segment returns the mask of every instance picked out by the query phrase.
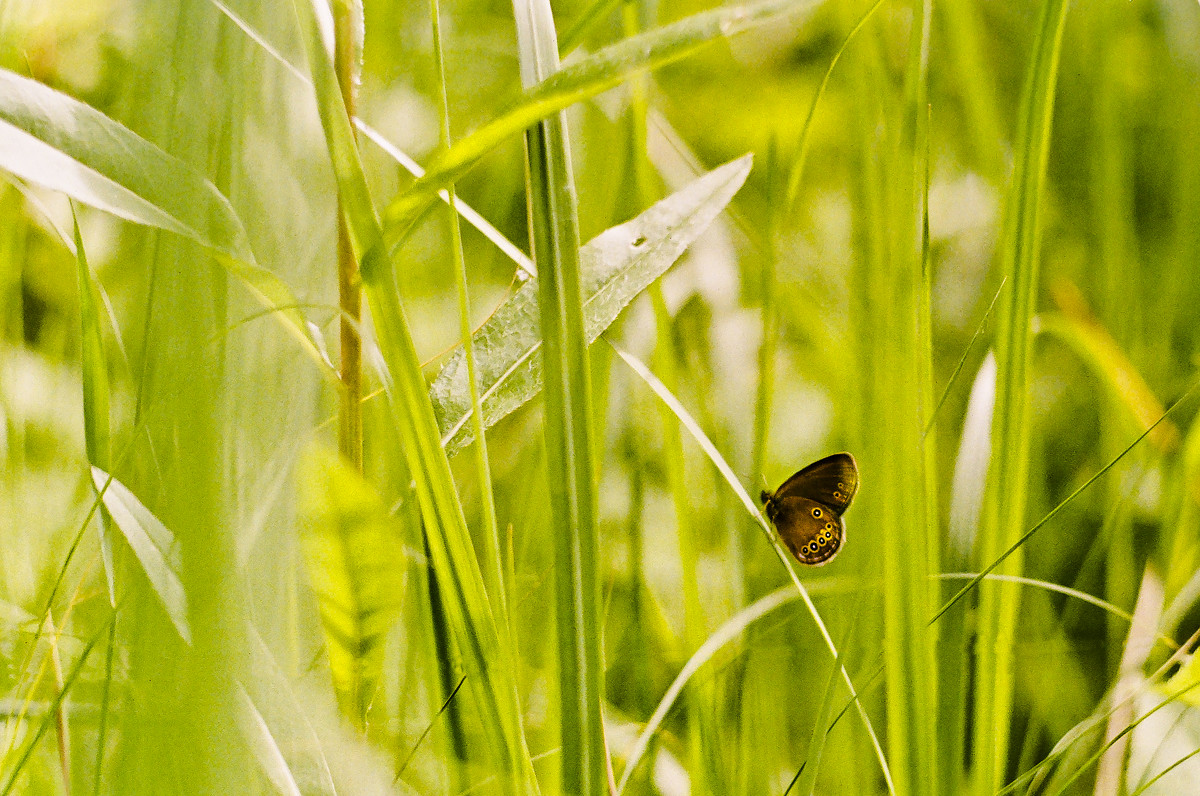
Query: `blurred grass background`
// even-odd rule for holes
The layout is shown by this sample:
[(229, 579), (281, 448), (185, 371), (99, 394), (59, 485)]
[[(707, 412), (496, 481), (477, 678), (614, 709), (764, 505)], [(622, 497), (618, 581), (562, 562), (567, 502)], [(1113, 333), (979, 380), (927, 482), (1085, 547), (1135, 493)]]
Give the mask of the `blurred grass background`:
[[(1200, 623), (1200, 434), (1194, 433), (1200, 234), (1200, 7), (1182, 0), (934, 3), (808, 2), (566, 108), (563, 141), (546, 131), (543, 180), (570, 193), (525, 196), (541, 151), (511, 135), (454, 180), (453, 193), (527, 253), (534, 239), (540, 275), (571, 271), (571, 246), (633, 217), (706, 171), (751, 151), (755, 166), (724, 214), (592, 346), (586, 375), (564, 295), (560, 410), (547, 418), (540, 396), (487, 430), (487, 457), (458, 452), (443, 479), (413, 406), (386, 338), (382, 380), (371, 332), (395, 300), (429, 381), (462, 339), (460, 306), (475, 329), (519, 286), (523, 266), (470, 224), (454, 226), (443, 203), (423, 215), (394, 255), (395, 285), (368, 271), (362, 476), (306, 449), (338, 447), (339, 388), (213, 251), (182, 235), (130, 223), (46, 188), (49, 177), (8, 176), (0, 187), (0, 615), (1, 790), (16, 793), (598, 793), (606, 790), (604, 761), (571, 765), (597, 748), (585, 725), (602, 714), (612, 780), (631, 794), (1191, 793), (1200, 770), (1200, 680), (1190, 657)], [(286, 283), (311, 334), (338, 364), (338, 191), (342, 190), (356, 260), (367, 257), (380, 224), (349, 200), (356, 164), (337, 158), (303, 2), (7, 2), (0, 5), (0, 66), (86, 103), (188, 164), (227, 197), (257, 263)], [(511, 5), (480, 2), (430, 5), (366, 0), (357, 116), (421, 164), (522, 101), (522, 62), (549, 56), (519, 35)], [(863, 474), (844, 549), (828, 567), (796, 569), (824, 624), (819, 629), (767, 536), (696, 438), (706, 435), (750, 495), (834, 450), (854, 452)], [(607, 2), (552, 5), (565, 71), (612, 43), (710, 9), (699, 2)], [(560, 635), (571, 550), (594, 544), (594, 615), (581, 607), (570, 640)], [(377, 211), (413, 183), (395, 159), (360, 135), (362, 174)], [(558, 439), (591, 439), (591, 464), (547, 453), (543, 426), (567, 419)], [(603, 672), (568, 681), (560, 662), (572, 644), (602, 650)], [(643, 360), (687, 414), (663, 402), (608, 343)], [(1016, 552), (930, 624), (945, 603), (1022, 538)], [(140, 527), (164, 566), (149, 566), (129, 527)], [(447, 531), (468, 529), (476, 560)], [(578, 508), (567, 537), (559, 506)]]

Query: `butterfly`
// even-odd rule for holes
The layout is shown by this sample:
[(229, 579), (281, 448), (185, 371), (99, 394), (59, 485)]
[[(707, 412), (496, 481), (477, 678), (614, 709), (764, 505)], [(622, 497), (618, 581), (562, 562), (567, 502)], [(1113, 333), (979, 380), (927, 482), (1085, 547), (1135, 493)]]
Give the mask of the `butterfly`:
[(803, 564), (822, 565), (834, 557), (845, 541), (846, 531), (842, 516), (852, 500), (859, 486), (859, 476), (855, 459), (848, 453), (837, 453), (810, 464), (787, 479), (773, 494), (766, 491), (761, 493), (765, 514), (795, 557)]

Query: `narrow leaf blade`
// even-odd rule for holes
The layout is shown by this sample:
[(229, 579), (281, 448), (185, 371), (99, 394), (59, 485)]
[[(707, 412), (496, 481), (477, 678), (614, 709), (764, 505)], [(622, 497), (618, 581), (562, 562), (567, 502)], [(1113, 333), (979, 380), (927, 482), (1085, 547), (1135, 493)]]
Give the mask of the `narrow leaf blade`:
[(309, 577), (318, 601), (333, 680), (343, 711), (361, 727), (382, 670), (383, 641), (399, 610), (403, 585), (403, 560), (400, 545), (383, 502), (369, 484), (335, 453), (314, 447), (303, 456), (298, 468), (301, 535), (301, 547)]
[(293, 294), (279, 277), (257, 264), (241, 221), (224, 195), (209, 181), (187, 164), (99, 111), (67, 95), (8, 70), (0, 69), (0, 169), (133, 223), (170, 231), (199, 243), (215, 255), (219, 263), (245, 284), (255, 299), (276, 316), (316, 362), (325, 363), (309, 335)]
[(180, 575), (181, 564), (179, 547), (173, 533), (123, 484), (98, 467), (92, 466), (93, 481), (113, 522), (125, 537), (147, 577), (154, 592), (183, 640), (191, 644), (187, 599)]
[[(709, 172), (628, 222), (605, 231), (580, 249), (585, 331), (588, 343), (594, 342), (637, 295), (661, 276), (726, 206), (746, 179), (752, 164), (752, 155), (746, 155)], [(536, 280), (529, 280), (495, 313), (473, 337), (478, 366), (485, 430), (533, 398), (542, 388), (541, 339)], [(429, 389), (445, 447), (451, 456), (474, 440), (470, 423), (471, 401), (463, 349), (454, 351)]]

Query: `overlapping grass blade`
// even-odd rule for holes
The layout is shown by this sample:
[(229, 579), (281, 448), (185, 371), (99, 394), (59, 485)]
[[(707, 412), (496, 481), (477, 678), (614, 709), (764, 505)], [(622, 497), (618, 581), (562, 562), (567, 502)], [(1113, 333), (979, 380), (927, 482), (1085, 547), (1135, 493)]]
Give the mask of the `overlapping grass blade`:
[[(482, 503), (484, 550), (484, 578), (505, 644), (512, 653), (506, 590), (501, 557), (497, 513), (479, 386), (478, 366), (471, 326), (472, 320), (462, 236), (457, 209), (457, 198), (454, 186), (447, 188), (453, 267), (458, 304), (461, 350), (465, 360), (472, 434), (475, 442), (475, 465)], [(440, 84), (440, 144), (443, 149), (448, 148), (451, 140), (449, 93), (447, 84), (439, 5), (438, 0), (430, 0), (430, 10), (435, 58)], [(435, 416), (439, 408), (434, 404)]]
[(203, 245), (268, 309), (319, 363), (325, 364), (308, 332), (290, 289), (276, 275), (257, 265), (242, 224), (226, 198), (212, 183), (182, 161), (90, 106), (11, 71), (0, 69), (0, 167), (23, 179), (63, 193), (80, 202), (135, 223), (173, 232)]
[[(625, 306), (668, 269), (732, 199), (751, 169), (751, 156), (747, 155), (709, 172), (626, 223), (611, 228), (584, 245), (579, 251), (585, 335), (589, 344), (608, 328)], [(484, 428), (489, 427), (535, 396), (542, 386), (541, 341), (537, 279), (524, 283), (472, 337), (478, 359)], [(474, 438), (470, 423), (471, 400), (462, 348), (452, 354), (429, 389), (447, 452), (453, 456)]]
[(115, 621), (117, 611), (113, 610), (80, 652), (78, 659), (62, 683), (48, 709), (43, 713), (41, 718), (30, 737), (24, 743), (20, 754), (10, 767), (6, 767), (6, 778), (0, 788), (0, 796), (7, 796), (19, 782), (23, 770), (41, 739), (55, 721), (59, 710), (85, 665), (89, 656), (100, 639), (108, 636), (109, 625)]
[(821, 4), (823, 0), (768, 0), (759, 3), (718, 9), (700, 13), (647, 33), (628, 38), (556, 73), (531, 88), (515, 107), (465, 137), (429, 165), (424, 176), (391, 202), (384, 215), (385, 236), (389, 246), (396, 245), (435, 199), (438, 191), (455, 181), (496, 145), (570, 105), (618, 85), (636, 71), (660, 66), (683, 57), (708, 43), (791, 13), (810, 11)]
[(103, 505), (135, 555), (155, 594), (181, 638), (190, 645), (192, 639), (189, 621), (187, 597), (180, 574), (181, 568), (180, 549), (173, 533), (123, 484), (98, 467), (92, 466), (92, 482), (100, 493)]
[[(561, 758), (561, 789), (576, 796), (599, 796), (607, 791), (608, 764), (601, 709), (604, 696), (598, 568), (599, 551), (591, 376), (584, 322), (577, 205), (565, 113), (560, 112), (535, 122), (525, 133), (530, 236), (533, 259), (538, 265), (538, 315), (541, 327), (544, 386), (546, 458), (553, 532)], [(522, 82), (527, 88), (551, 78), (559, 70), (556, 31), (548, 0), (513, 0)]]
[(389, 408), (400, 438), (402, 451), (388, 450), (387, 455), (403, 454), (408, 472), (412, 475), (430, 546), (432, 564), (442, 590), (446, 612), (461, 650), (470, 686), (476, 694), (491, 753), (509, 779), (505, 784), (511, 793), (536, 793), (537, 787), (522, 728), (522, 717), (511, 666), (502, 650), (480, 570), (439, 435), (411, 332), (400, 302), (394, 271), (382, 244), (382, 236), (324, 39), (329, 20), (324, 4), (310, 0), (294, 0), (312, 76), (316, 98), (353, 248), (360, 261), (360, 268), (385, 369), (382, 373), (389, 396)]
[[(255, 678), (247, 685), (238, 685), (239, 710), (251, 709), (262, 725), (252, 722), (240, 725), (252, 748), (264, 753), (272, 749), (279, 751), (287, 768), (287, 774), (276, 768), (272, 776), (304, 784), (303, 793), (336, 793), (320, 744), (300, 707), (290, 695), (290, 687), (255, 631), (250, 627), (248, 634)], [(116, 526), (127, 540), (159, 601), (167, 612), (172, 624), (184, 642), (191, 643), (186, 600), (180, 575), (179, 547), (172, 532), (121, 483), (98, 468), (92, 467), (93, 481)], [(262, 764), (277, 766), (269, 754)], [(281, 737), (295, 742), (279, 743)]]
[(844, 635), (839, 646), (839, 651), (831, 667), (822, 694), (801, 770), (794, 781), (794, 791), (802, 796), (814, 796), (816, 791), (817, 777), (828, 734), (832, 727), (834, 699), (837, 691), (837, 676), (843, 665), (843, 656), (857, 619), (857, 613), (847, 625)]
[[(977, 549), (978, 562), (993, 562), (1007, 550), (1014, 550), (1025, 523), (1029, 445), (1028, 400), (1031, 321), (1035, 311), (1039, 278), (1039, 211), (1048, 155), (1058, 64), (1067, 6), (1066, 0), (1044, 0), (1021, 105), (1021, 121), (1014, 150), (1016, 160), (1008, 204), (1007, 223), (1001, 245), (1002, 275), (1007, 279), (999, 310), (999, 326), (995, 349), (997, 365), (996, 400), (992, 429), (988, 484)], [(977, 669), (971, 749), (974, 763), (973, 788), (977, 796), (992, 796), (1003, 784), (1008, 756), (1009, 723), (1014, 679), (1013, 644), (1019, 597), (1015, 588), (1001, 583), (981, 588), (976, 641)], [(1019, 575), (1021, 562), (1019, 555), (1003, 572)]]
[(1200, 388), (1200, 380), (1198, 380), (1168, 408), (1158, 420), (1136, 438), (1117, 455), (1098, 470), (1017, 539), (1013, 544), (986, 567), (969, 583), (956, 592), (951, 598), (944, 603), (930, 621), (935, 622), (968, 593), (979, 585), (986, 577), (1011, 557), (1026, 542), (1060, 512), (1119, 462), (1131, 451), (1151, 434), (1158, 425), (1163, 422)]

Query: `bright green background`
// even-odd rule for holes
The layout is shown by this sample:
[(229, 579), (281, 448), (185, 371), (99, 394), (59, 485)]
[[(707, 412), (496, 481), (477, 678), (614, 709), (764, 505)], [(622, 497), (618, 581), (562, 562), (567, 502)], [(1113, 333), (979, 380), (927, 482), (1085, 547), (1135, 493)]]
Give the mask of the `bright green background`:
[[(864, 794), (1019, 793), (1190, 793), (1200, 768), (1192, 757), (1153, 783), (1153, 776), (1200, 748), (1194, 671), (1169, 658), (1200, 624), (1200, 436), (1194, 428), (1200, 269), (1200, 6), (1186, 1), (903, 3), (805, 2), (727, 39), (697, 24), (665, 33), (646, 54), (586, 60), (604, 46), (710, 9), (696, 2), (553, 4), (572, 100), (522, 93), (514, 9), (505, 3), (447, 2), (440, 9), (444, 70), (438, 70), (428, 4), (367, 0), (359, 117), (419, 163), (436, 165), (444, 88), (452, 143), (498, 119), (519, 121), (484, 143), (472, 170), (447, 169), (458, 195), (525, 252), (532, 233), (570, 238), (561, 197), (527, 202), (522, 127), (565, 105), (581, 241), (635, 216), (716, 166), (753, 152), (747, 183), (672, 269), (626, 308), (590, 354), (595, 493), (600, 624), (579, 615), (586, 639), (603, 645), (605, 737), (615, 780), (678, 673), (691, 674), (629, 778), (626, 793)], [(111, 177), (186, 227), (164, 232), (73, 191), (83, 257), (77, 259), (64, 162), (5, 157), (0, 218), (0, 789), (24, 793), (504, 793), (561, 790), (563, 729), (585, 721), (560, 703), (555, 546), (567, 531), (551, 514), (540, 396), (488, 430), (489, 479), (467, 449), (450, 458), (458, 499), (421, 452), (368, 356), (364, 482), (318, 451), (336, 449), (338, 394), (318, 349), (337, 364), (336, 181), (312, 80), (313, 20), (291, 2), (73, 2), (0, 3), (0, 66), (83, 102), (179, 159), (117, 146), (75, 118), (37, 137)], [(796, 568), (804, 595), (727, 475), (751, 495), (835, 450), (853, 451), (863, 475), (842, 553), (826, 567)], [(429, 383), (460, 340), (455, 231), (441, 202), (422, 215), (393, 258), (398, 293), (381, 278), (370, 309), (399, 300)], [(465, 222), (460, 238), (475, 329), (517, 289), (518, 263)], [(445, 599), (456, 548), (451, 534), (445, 566), (421, 536), (424, 499), (451, 525), (459, 502), (483, 573), (463, 586), (466, 638)], [(367, 189), (381, 214), (414, 181), (392, 157), (359, 137)], [(967, 581), (938, 573), (979, 573), (1036, 527), (997, 572), (928, 624)], [(477, 646), (496, 680), (457, 687)], [(363, 241), (380, 232), (364, 200), (348, 210)], [(355, 186), (352, 162), (334, 158), (344, 196)], [(100, 528), (111, 534), (114, 618)], [(388, 237), (407, 206), (399, 201), (382, 217)], [(853, 704), (830, 647), (862, 697)], [(107, 496), (110, 518), (94, 509), (110, 472)], [(5, 136), (16, 100), (3, 95)], [(696, 439), (708, 437), (727, 473)]]

